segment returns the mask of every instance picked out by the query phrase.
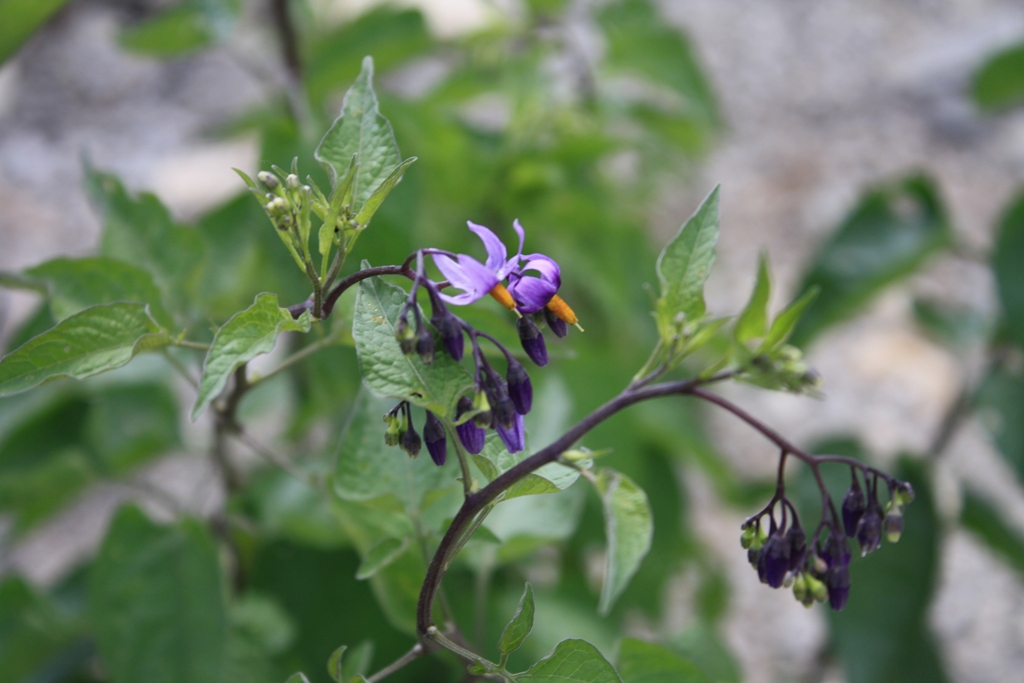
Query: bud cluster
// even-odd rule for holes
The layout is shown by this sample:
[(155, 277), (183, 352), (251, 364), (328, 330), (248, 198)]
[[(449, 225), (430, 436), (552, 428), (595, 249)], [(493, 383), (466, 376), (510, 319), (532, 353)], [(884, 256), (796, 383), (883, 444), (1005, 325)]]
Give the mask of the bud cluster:
[(800, 349), (790, 345), (783, 345), (770, 353), (754, 356), (750, 362), (750, 376), (746, 378), (753, 383), (796, 393), (813, 393), (820, 388), (822, 381), (820, 374), (805, 363)]
[[(765, 509), (746, 521), (742, 527), (741, 544), (748, 552), (748, 558), (762, 582), (773, 588), (792, 587), (795, 598), (808, 608), (816, 602), (828, 602), (832, 609), (838, 611), (844, 608), (849, 597), (851, 553), (847, 539), (856, 538), (863, 556), (880, 547), (883, 532), (890, 543), (898, 541), (903, 528), (903, 509), (913, 498), (913, 490), (908, 483), (895, 480), (871, 468), (851, 465), (852, 485), (843, 498), (840, 518), (827, 491), (822, 490), (824, 514), (814, 533), (809, 539), (800, 524), (796, 509), (786, 497), (781, 477), (776, 495)], [(888, 484), (890, 499), (883, 510), (877, 496), (879, 478)], [(864, 473), (867, 495), (861, 487), (857, 473), (858, 468)]]

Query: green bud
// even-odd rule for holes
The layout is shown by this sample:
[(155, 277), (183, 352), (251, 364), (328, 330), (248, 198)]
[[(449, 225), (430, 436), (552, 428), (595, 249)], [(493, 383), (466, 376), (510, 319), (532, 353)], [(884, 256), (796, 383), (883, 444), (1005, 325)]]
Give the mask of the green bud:
[(474, 416), (473, 421), (478, 427), (485, 428), (490, 427), (491, 417), (491, 407), (484, 391), (478, 391), (474, 398), (473, 405), (473, 409), (479, 412)]
[(891, 501), (886, 508), (886, 513), (883, 522), (883, 527), (886, 539), (891, 543), (897, 543), (901, 537), (904, 525), (902, 506), (896, 505)]
[(750, 549), (758, 532), (753, 524), (744, 527), (741, 537), (741, 546), (745, 549)]
[(298, 190), (301, 184), (300, 180), (296, 174), (289, 174), (285, 179), (285, 184), (288, 189), (293, 191)]
[(265, 171), (260, 171), (257, 175), (258, 180), (267, 190), (273, 191), (278, 188), (280, 184), (276, 176), (269, 172)]
[(901, 482), (894, 491), (894, 500), (902, 507), (912, 502), (915, 496), (914, 492), (910, 484), (905, 482)]
[(807, 574), (806, 577), (807, 588), (809, 596), (814, 600), (818, 602), (826, 602), (828, 599), (828, 590), (826, 584), (811, 575)]
[[(793, 581), (792, 585), (794, 597), (800, 602), (806, 605), (809, 594), (807, 583), (805, 575), (801, 572)], [(813, 596), (810, 601), (813, 602)]]
[(787, 344), (780, 347), (776, 352), (777, 358), (784, 363), (793, 363), (802, 360), (802, 352), (796, 347)]

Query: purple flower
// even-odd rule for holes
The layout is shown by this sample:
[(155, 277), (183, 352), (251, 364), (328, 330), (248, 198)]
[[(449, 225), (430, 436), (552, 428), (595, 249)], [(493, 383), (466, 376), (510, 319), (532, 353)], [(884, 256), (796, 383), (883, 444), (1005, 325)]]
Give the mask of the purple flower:
[[(560, 269), (556, 262), (543, 254), (522, 255), (525, 233), (517, 218), (512, 225), (519, 237), (519, 248), (514, 257), (508, 258), (507, 248), (496, 235), (487, 227), (467, 221), (469, 229), (479, 236), (483, 242), (487, 255), (485, 264), (466, 254), (459, 254), (454, 258), (441, 254), (431, 254), (435, 264), (451, 285), (462, 292), (456, 295), (440, 294), (443, 300), (454, 305), (468, 305), (490, 294), (507, 308), (525, 313), (535, 312), (544, 308), (556, 293), (560, 285)], [(508, 289), (501, 284), (507, 277), (510, 283)], [(536, 272), (540, 276), (524, 275), (527, 271)], [(519, 266), (525, 259), (525, 265)]]

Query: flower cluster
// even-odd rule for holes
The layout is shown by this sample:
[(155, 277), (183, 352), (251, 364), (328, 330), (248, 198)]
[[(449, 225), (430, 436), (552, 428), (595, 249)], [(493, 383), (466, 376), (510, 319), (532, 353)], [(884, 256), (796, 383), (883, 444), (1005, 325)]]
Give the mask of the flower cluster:
[[(785, 495), (781, 483), (775, 496), (766, 508), (744, 523), (741, 544), (748, 552), (748, 559), (756, 569), (760, 580), (773, 588), (792, 587), (795, 598), (808, 608), (816, 602), (828, 602), (833, 610), (843, 610), (849, 596), (851, 555), (848, 539), (856, 538), (863, 556), (879, 548), (883, 532), (890, 542), (898, 542), (903, 526), (903, 508), (914, 498), (911, 484), (893, 479), (876, 470), (859, 465), (851, 466), (852, 486), (843, 499), (841, 518), (837, 513), (828, 492), (822, 489), (824, 515), (815, 532), (808, 538), (801, 525), (795, 508)], [(883, 509), (877, 497), (879, 478), (888, 485), (889, 501)], [(857, 470), (862, 469), (868, 494), (860, 487)]]
[[(523, 417), (532, 407), (533, 390), (528, 373), (508, 349), (493, 337), (472, 327), (451, 312), (447, 305), (469, 305), (489, 294), (517, 316), (517, 331), (524, 353), (539, 366), (547, 365), (548, 355), (541, 327), (549, 327), (558, 338), (566, 336), (570, 324), (579, 326), (575, 312), (556, 294), (561, 284), (559, 265), (552, 259), (540, 253), (523, 255), (525, 232), (517, 219), (514, 228), (519, 237), (519, 249), (511, 259), (502, 241), (486, 227), (470, 222), (469, 227), (483, 242), (487, 255), (484, 264), (471, 256), (430, 249), (418, 251), (414, 283), (396, 324), (395, 335), (405, 355), (417, 354), (424, 364), (433, 364), (435, 352), (434, 336), (415, 301), (418, 289), (426, 289), (431, 306), (430, 323), (448, 354), (458, 362), (464, 358), (466, 336), (470, 338), (474, 370), (474, 394), (459, 399), (453, 424), (460, 441), (469, 453), (477, 454), (483, 449), (488, 428), (495, 429), (510, 453), (520, 452), (524, 447)], [(407, 404), (401, 404), (384, 417), (388, 424), (388, 444), (401, 446), (413, 457), (419, 452), (419, 436), (411, 426), (411, 416)], [(446, 442), (444, 426), (439, 417), (428, 411), (423, 435), (434, 462), (441, 466), (446, 460)], [(481, 349), (481, 339), (490, 343), (505, 357), (506, 371), (504, 376), (496, 370)], [(429, 254), (447, 281), (439, 283), (430, 280), (424, 275), (423, 254)], [(450, 286), (462, 293), (446, 294), (443, 289)]]

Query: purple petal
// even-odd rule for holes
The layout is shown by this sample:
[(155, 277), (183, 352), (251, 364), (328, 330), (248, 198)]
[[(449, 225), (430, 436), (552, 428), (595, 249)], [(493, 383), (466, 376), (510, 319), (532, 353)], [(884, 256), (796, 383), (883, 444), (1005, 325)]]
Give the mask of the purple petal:
[(456, 305), (464, 305), (475, 302), (484, 296), (498, 283), (498, 279), (488, 268), (471, 257), (463, 254), (458, 255), (458, 262), (446, 256), (436, 254), (432, 256), (437, 267), (453, 287), (463, 290), (465, 293), (454, 296), (442, 293), (438, 294), (444, 301)]
[(560, 269), (557, 263), (553, 259), (542, 254), (533, 254), (523, 257), (527, 262), (520, 272), (532, 270), (540, 273), (543, 279), (554, 284), (556, 288), (560, 287)]
[(524, 441), (525, 437), (523, 417), (516, 412), (512, 428), (506, 429), (498, 425), (496, 429), (500, 437), (504, 443), (509, 453), (516, 453), (524, 450)]
[[(479, 236), (483, 242), (487, 253), (486, 267), (491, 272), (497, 274), (506, 266), (507, 256), (507, 251), (505, 246), (497, 236), (487, 227), (467, 221), (470, 230)], [(499, 280), (504, 279), (504, 275), (497, 275)]]
[(558, 289), (558, 285), (530, 276), (520, 278), (509, 286), (509, 290), (518, 304), (518, 309), (523, 313), (532, 313), (541, 310), (546, 306)]

